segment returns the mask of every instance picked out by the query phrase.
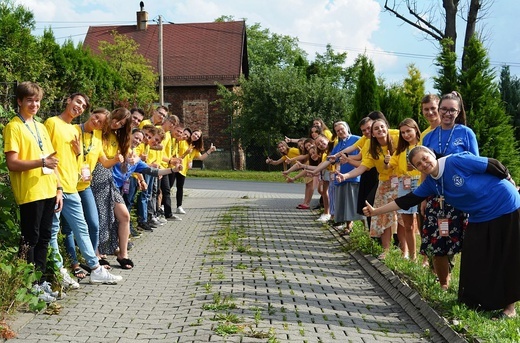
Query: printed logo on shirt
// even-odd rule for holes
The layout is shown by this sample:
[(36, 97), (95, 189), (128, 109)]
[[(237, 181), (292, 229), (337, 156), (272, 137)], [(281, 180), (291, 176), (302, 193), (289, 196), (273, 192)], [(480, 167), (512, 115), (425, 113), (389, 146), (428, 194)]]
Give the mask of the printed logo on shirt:
[(458, 175), (454, 175), (452, 179), (456, 187), (462, 187), (464, 183), (464, 178)]
[(464, 141), (463, 138), (458, 138), (454, 140), (453, 145), (454, 146), (464, 145)]

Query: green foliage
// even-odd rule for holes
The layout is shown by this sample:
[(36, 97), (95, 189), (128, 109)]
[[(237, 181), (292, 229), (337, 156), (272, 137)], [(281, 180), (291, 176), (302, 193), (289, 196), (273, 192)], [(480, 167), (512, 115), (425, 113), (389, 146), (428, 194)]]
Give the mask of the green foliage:
[(403, 82), (404, 92), (411, 104), (412, 108), (412, 112), (413, 116), (409, 117), (414, 119), (419, 125), (419, 127), (425, 127), (429, 125), (422, 114), (421, 101), (425, 93), (425, 81), (422, 77), (420, 71), (413, 63), (407, 66), (408, 77), (405, 78)]
[(17, 257), (17, 249), (11, 248), (4, 250), (0, 250), (0, 314), (9, 313), (16, 309), (23, 304), (27, 304), (31, 310), (40, 310), (45, 307), (45, 303), (40, 301), (37, 296), (31, 293), (32, 284), (40, 278), (41, 272), (34, 272), (34, 267), (23, 260)]
[[(310, 123), (316, 117), (322, 117), (327, 123), (340, 119), (345, 119), (346, 111), (346, 99), (344, 91), (335, 87), (329, 79), (315, 76), (308, 79), (305, 74), (300, 68), (292, 67), (282, 68), (275, 68), (267, 69), (262, 73), (250, 75), (249, 79), (242, 79), (240, 91), (231, 91), (222, 86), (219, 89), (219, 94), (222, 98), (221, 103), (223, 108), (236, 114), (230, 129), (231, 133), (236, 139), (240, 139), (244, 149), (255, 145), (267, 147), (274, 146), (276, 142), (285, 136), (298, 137), (307, 136)], [(270, 154), (266, 150), (264, 155)]]
[(465, 56), (467, 69), (461, 72), (460, 79), (460, 90), (463, 95), (468, 124), (475, 132), (479, 146), (480, 154), (483, 156), (496, 158), (509, 168), (512, 175), (516, 178), (520, 177), (520, 159), (514, 134), (514, 130), (510, 123), (510, 119), (506, 113), (501, 101), (498, 86), (494, 81), (495, 75), (483, 44), (474, 35), (466, 47)]
[(435, 65), (439, 67), (439, 75), (434, 78), (434, 87), (438, 90), (440, 94), (445, 94), (458, 89), (458, 76), (456, 64), (457, 55), (453, 50), (453, 42), (449, 39), (445, 39), (441, 41), (441, 51), (438, 57)]
[(387, 87), (380, 85), (380, 106), (381, 110), (385, 115), (389, 123), (391, 128), (397, 128), (399, 124), (403, 119), (417, 117), (413, 111), (413, 105), (410, 98), (406, 93), (406, 90), (402, 85), (394, 84)]
[(510, 117), (512, 121), (513, 126), (515, 129), (515, 134), (517, 141), (520, 140), (520, 79), (516, 76), (511, 75), (509, 66), (502, 66), (500, 77), (499, 87), (502, 101), (505, 108), (506, 112)]
[(247, 45), (250, 74), (263, 73), (266, 69), (277, 68), (284, 68), (301, 64), (302, 60), (306, 60), (306, 53), (302, 49), (298, 47), (298, 39), (290, 36), (271, 33), (269, 29), (262, 29), (260, 23), (256, 23), (252, 25), (247, 25), (246, 31), (247, 37)]
[(371, 112), (380, 109), (377, 91), (377, 81), (375, 75), (375, 68), (371, 60), (365, 55), (360, 55), (357, 60), (359, 64), (359, 72), (357, 76), (356, 89), (352, 100), (353, 104), (353, 108), (349, 120), (352, 131), (360, 136), (361, 133), (359, 129), (358, 124), (362, 118), (366, 116)]
[(109, 64), (116, 73), (121, 76), (123, 83), (118, 95), (119, 99), (126, 99), (133, 106), (151, 103), (158, 98), (156, 87), (158, 76), (153, 70), (148, 60), (137, 52), (139, 45), (132, 39), (113, 31), (112, 35), (115, 42), (111, 43), (104, 41), (99, 42), (99, 49), (103, 58), (107, 60)]

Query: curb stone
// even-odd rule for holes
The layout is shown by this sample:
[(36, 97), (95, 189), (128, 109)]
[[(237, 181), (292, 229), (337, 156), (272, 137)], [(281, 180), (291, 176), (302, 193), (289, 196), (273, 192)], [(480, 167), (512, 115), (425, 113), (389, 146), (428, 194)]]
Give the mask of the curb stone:
[[(446, 319), (438, 314), (419, 294), (419, 293), (411, 288), (400, 278), (383, 263), (376, 258), (370, 255), (365, 255), (358, 251), (349, 253), (368, 274), (395, 300), (416, 323), (422, 329), (430, 332), (432, 341), (437, 342), (462, 343), (469, 343), (450, 327)], [(328, 228), (340, 244), (344, 245), (347, 241), (348, 237), (341, 237), (333, 228)]]

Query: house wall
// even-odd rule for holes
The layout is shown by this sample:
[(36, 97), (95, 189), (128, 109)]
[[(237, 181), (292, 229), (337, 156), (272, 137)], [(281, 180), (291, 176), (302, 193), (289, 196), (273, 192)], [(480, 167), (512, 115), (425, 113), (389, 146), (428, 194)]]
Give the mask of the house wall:
[(233, 149), (230, 136), (225, 131), (230, 124), (230, 119), (228, 114), (220, 112), (215, 101), (219, 98), (217, 94), (217, 88), (212, 86), (205, 87), (169, 87), (164, 89), (164, 101), (169, 104), (170, 113), (177, 115), (185, 126), (193, 130), (198, 129), (202, 129), (205, 148), (208, 149), (212, 143), (219, 149), (209, 158), (204, 161), (205, 167), (213, 169), (232, 169), (232, 153)]

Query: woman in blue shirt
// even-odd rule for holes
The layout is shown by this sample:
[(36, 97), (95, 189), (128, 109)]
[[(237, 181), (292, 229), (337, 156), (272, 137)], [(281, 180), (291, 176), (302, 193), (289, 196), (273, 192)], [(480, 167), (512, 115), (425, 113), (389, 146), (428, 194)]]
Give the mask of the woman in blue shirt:
[[(405, 209), (419, 203), (429, 196), (435, 196), (441, 205), (446, 201), (461, 210), (469, 214), (469, 221), (464, 240), (464, 251), (462, 255), (458, 297), (460, 301), (471, 307), (492, 310), (502, 309), (501, 317), (516, 317), (515, 304), (520, 298), (520, 195), (506, 167), (496, 160), (489, 158), (475, 156), (468, 152), (459, 153), (436, 159), (434, 152), (424, 146), (418, 146), (410, 151), (409, 158), (414, 167), (428, 176), (425, 180), (415, 191), (379, 208), (374, 208), (367, 204), (364, 210), (365, 215), (374, 216), (401, 208)], [(447, 228), (449, 219), (440, 217), (438, 221), (440, 232)]]

